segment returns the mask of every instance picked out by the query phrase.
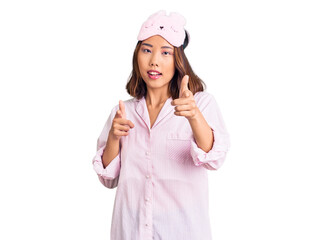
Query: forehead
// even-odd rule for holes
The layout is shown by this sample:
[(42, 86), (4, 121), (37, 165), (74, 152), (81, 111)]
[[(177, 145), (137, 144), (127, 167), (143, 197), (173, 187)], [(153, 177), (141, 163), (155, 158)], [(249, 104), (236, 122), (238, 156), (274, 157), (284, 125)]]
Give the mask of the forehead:
[(148, 38), (141, 42), (144, 43), (149, 44), (153, 46), (154, 47), (160, 47), (167, 46), (173, 48), (173, 46), (166, 40), (161, 36), (159, 35), (156, 35), (152, 36)]

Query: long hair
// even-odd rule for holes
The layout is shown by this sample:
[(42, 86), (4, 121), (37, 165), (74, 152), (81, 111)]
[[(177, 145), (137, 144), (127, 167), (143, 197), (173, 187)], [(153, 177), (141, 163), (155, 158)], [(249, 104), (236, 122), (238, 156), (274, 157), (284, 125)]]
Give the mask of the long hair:
[[(184, 50), (188, 44), (188, 36), (186, 32), (186, 37), (184, 41), (184, 44), (179, 47), (174, 47), (174, 54), (175, 72), (173, 77), (169, 83), (168, 90), (173, 99), (179, 98), (179, 92), (182, 79), (187, 74), (189, 77), (188, 89), (194, 94), (197, 92), (206, 90), (206, 85), (194, 72), (184, 52)], [(142, 41), (138, 41), (134, 51), (132, 65), (133, 63), (133, 68), (128, 81), (126, 85), (126, 89), (129, 95), (140, 99), (144, 96), (145, 98), (147, 93), (147, 88), (146, 84), (142, 78), (140, 74), (138, 63), (138, 54)]]

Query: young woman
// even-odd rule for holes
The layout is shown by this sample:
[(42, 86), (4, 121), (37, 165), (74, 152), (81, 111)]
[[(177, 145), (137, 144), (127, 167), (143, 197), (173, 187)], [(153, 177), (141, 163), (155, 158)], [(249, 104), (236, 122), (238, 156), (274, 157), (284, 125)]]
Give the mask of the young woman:
[(230, 146), (229, 136), (216, 100), (212, 95), (204, 91), (203, 82), (193, 71), (183, 51), (189, 43), (189, 35), (184, 28), (185, 20), (181, 15), (172, 12), (168, 17), (164, 11), (159, 11), (149, 17), (142, 26), (138, 36), (138, 42), (133, 55), (133, 69), (126, 87), (127, 91), (133, 98), (121, 102), (113, 108), (97, 141), (97, 152), (93, 160), (93, 166), (102, 184), (108, 188), (117, 188), (111, 226), (111, 240), (118, 240), (208, 240), (212, 239), (209, 219), (208, 196), (208, 170), (217, 170), (223, 163)]

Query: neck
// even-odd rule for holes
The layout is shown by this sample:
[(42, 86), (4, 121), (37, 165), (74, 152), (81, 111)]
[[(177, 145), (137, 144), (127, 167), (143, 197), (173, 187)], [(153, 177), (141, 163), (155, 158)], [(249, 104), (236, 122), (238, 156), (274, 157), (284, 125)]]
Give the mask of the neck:
[(163, 106), (163, 105), (170, 96), (170, 94), (156, 94), (148, 91), (146, 97), (146, 105), (150, 108), (158, 108)]

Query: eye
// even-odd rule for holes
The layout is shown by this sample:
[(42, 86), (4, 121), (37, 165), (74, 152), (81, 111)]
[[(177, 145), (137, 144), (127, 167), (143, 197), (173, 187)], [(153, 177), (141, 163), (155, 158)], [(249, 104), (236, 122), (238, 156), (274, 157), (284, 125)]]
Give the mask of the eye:
[(145, 53), (147, 53), (152, 52), (148, 49), (143, 49), (141, 50)]
[(171, 53), (166, 51), (162, 53), (165, 55), (171, 55)]

